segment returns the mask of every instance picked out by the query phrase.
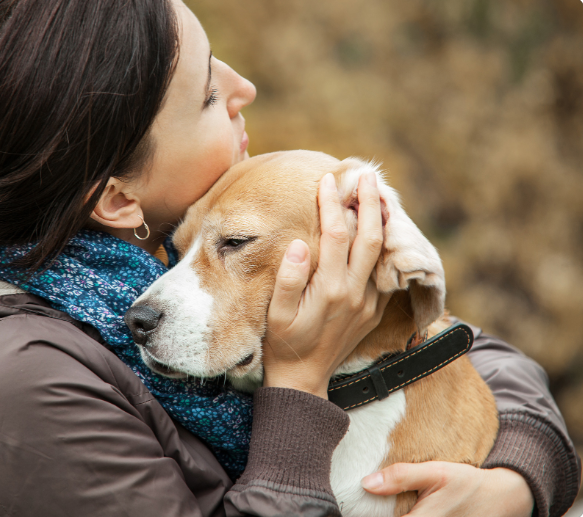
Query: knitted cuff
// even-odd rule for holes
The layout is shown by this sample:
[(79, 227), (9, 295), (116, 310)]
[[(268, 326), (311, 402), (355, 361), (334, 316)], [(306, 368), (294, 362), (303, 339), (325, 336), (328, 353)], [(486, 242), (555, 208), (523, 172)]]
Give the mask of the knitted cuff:
[(493, 448), (482, 467), (488, 469), (502, 467), (516, 471), (525, 478), (533, 494), (536, 504), (533, 517), (558, 517), (563, 515), (572, 504), (577, 494), (580, 481), (580, 465), (576, 454), (562, 438), (560, 433), (549, 422), (523, 412), (507, 412), (499, 414), (500, 422), (499, 433)]
[(261, 388), (254, 394), (254, 414), (248, 466), (237, 484), (248, 484), (259, 480), (281, 486), (287, 486), (319, 492), (323, 492), (333, 497), (330, 485), (330, 472), (332, 453), (345, 434), (349, 425), (349, 419), (345, 412), (335, 405), (319, 397), (304, 392), (283, 388)]

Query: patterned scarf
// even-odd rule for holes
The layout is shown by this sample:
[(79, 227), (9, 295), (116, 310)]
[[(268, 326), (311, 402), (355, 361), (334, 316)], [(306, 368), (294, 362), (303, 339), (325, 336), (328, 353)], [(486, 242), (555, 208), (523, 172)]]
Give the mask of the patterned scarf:
[[(244, 470), (247, 461), (252, 419), (252, 397), (235, 391), (231, 388), (211, 382), (204, 383), (197, 379), (180, 380), (163, 377), (151, 371), (142, 361), (137, 347), (123, 318), (132, 303), (159, 277), (169, 269), (164, 264), (141, 248), (102, 232), (83, 230), (74, 237), (49, 268), (27, 279), (23, 271), (6, 265), (30, 251), (34, 245), (0, 247), (0, 278), (48, 301), (52, 307), (66, 313), (75, 319), (93, 325), (123, 362), (130, 367), (170, 415), (187, 429), (207, 443), (230, 476), (234, 479)], [(172, 266), (176, 264), (176, 252), (168, 241), (165, 245)]]

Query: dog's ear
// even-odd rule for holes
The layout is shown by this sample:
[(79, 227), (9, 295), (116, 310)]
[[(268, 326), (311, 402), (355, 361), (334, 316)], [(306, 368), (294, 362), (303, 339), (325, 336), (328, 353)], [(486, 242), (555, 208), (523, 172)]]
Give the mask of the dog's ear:
[(343, 161), (337, 180), (342, 203), (348, 209), (358, 211), (357, 187), (360, 175), (370, 172), (376, 173), (381, 200), (383, 215), (383, 246), (379, 260), (372, 275), (380, 292), (389, 293), (399, 290), (408, 290), (416, 324), (419, 331), (423, 331), (444, 312), (445, 284), (443, 267), (437, 251), (407, 215), (400, 204), (398, 194), (386, 184), (380, 173), (378, 165), (355, 158), (350, 158)]

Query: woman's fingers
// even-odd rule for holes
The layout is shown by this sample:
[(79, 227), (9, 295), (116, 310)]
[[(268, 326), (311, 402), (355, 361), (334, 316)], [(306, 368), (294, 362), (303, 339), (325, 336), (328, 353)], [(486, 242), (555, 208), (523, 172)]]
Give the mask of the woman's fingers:
[(309, 249), (306, 243), (301, 240), (297, 239), (290, 244), (283, 259), (277, 275), (274, 291), (269, 310), (268, 318), (272, 324), (282, 329), (287, 328), (295, 319), (303, 292), (306, 287), (308, 281), (310, 265), (310, 256)]
[(533, 514), (534, 500), (528, 484), (520, 474), (504, 468), (480, 469), (470, 465), (446, 462), (427, 462), (418, 464), (395, 464), (363, 479), (362, 484), (366, 491), (376, 495), (393, 495), (403, 492), (418, 491), (418, 500), (407, 516), (412, 517), (528, 517)]
[(393, 495), (409, 491), (422, 491), (427, 489), (443, 479), (445, 473), (434, 463), (422, 463), (416, 464), (398, 463), (390, 466), (379, 472), (370, 475), (364, 478), (361, 484), (365, 490), (376, 495)]
[(320, 245), (320, 253), (318, 265), (319, 274), (324, 274), (327, 281), (332, 283), (340, 280), (339, 273), (345, 273), (349, 247), (349, 236), (340, 203), (338, 192), (333, 174), (327, 173), (321, 181), (319, 188), (318, 199), (320, 210), (321, 234)]
[[(333, 174), (327, 174), (320, 183), (319, 196), (321, 227), (322, 231), (318, 271), (318, 275), (325, 275), (328, 286), (354, 290), (355, 294), (363, 292), (381, 251), (383, 239), (382, 228), (382, 220), (380, 200), (375, 173), (366, 174), (360, 178), (358, 190), (359, 202), (358, 233), (350, 251), (350, 260), (346, 259), (349, 252), (349, 236)], [(349, 270), (352, 278), (356, 279), (358, 285), (349, 285), (347, 274)], [(349, 263), (346, 268), (341, 266)]]
[(349, 266), (352, 274), (363, 283), (367, 281), (379, 257), (383, 242), (383, 234), (381, 208), (380, 200), (375, 173), (368, 173), (360, 177), (358, 189), (359, 208), (358, 213), (358, 232), (350, 253)]

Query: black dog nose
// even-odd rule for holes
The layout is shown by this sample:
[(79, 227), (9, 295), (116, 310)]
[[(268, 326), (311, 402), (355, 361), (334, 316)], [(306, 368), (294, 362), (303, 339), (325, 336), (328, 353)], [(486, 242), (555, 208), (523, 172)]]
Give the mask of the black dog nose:
[(146, 306), (136, 306), (130, 308), (125, 314), (124, 319), (127, 325), (130, 329), (134, 339), (137, 344), (145, 345), (148, 338), (148, 334), (156, 328), (163, 314), (150, 307)]

